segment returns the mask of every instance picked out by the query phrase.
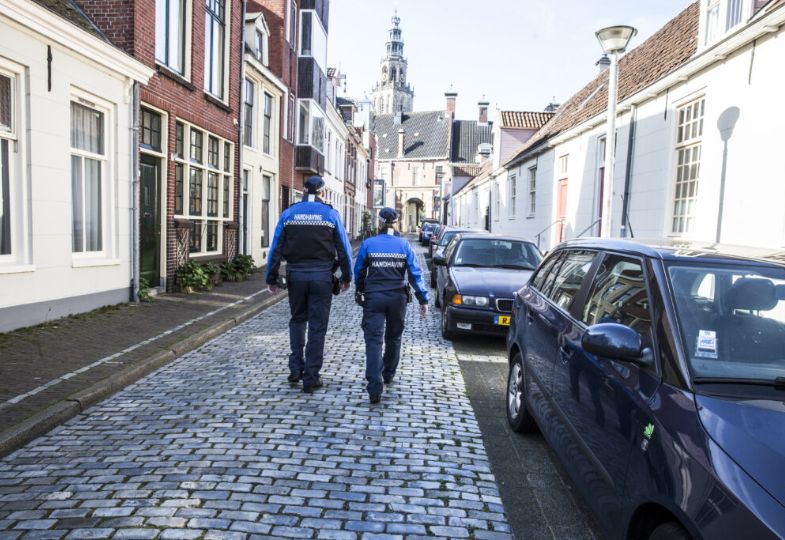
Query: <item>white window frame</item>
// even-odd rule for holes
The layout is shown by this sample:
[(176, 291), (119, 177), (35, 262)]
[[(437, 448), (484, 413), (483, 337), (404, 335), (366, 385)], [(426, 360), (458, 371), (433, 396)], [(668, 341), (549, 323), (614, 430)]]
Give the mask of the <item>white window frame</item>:
[[(674, 144), (675, 152), (675, 163), (673, 187), (670, 211), (669, 236), (687, 236), (694, 231), (697, 207), (699, 200), (700, 176), (700, 169), (703, 147), (703, 133), (705, 118), (705, 95), (699, 95), (681, 104), (676, 107)], [(700, 117), (696, 117), (691, 114), (696, 110), (700, 110)], [(695, 167), (695, 176), (692, 176), (692, 167)], [(685, 179), (684, 174), (691, 175)], [(689, 159), (680, 163), (682, 156), (684, 160)]]
[[(217, 99), (225, 104), (228, 104), (229, 86), (229, 74), (231, 70), (230, 61), (230, 55), (232, 44), (231, 28), (232, 14), (232, 4), (231, 0), (224, 0), (223, 33), (223, 60), (221, 78), (220, 82), (221, 87), (219, 92), (214, 91), (215, 89), (211, 87), (212, 82), (208, 65), (208, 59), (212, 57), (208, 52), (208, 44), (206, 38), (204, 45), (204, 92)], [(208, 20), (211, 16), (207, 9), (207, 3), (215, 0), (199, 0), (204, 1), (205, 7), (205, 28), (206, 30)]]
[[(256, 119), (256, 82), (249, 77), (245, 77), (243, 87), (243, 109), (244, 127), (243, 142), (244, 146), (252, 148), (256, 148), (256, 134), (254, 128), (257, 124)], [(250, 126), (248, 116), (245, 109), (250, 105)]]
[(513, 219), (516, 217), (517, 195), (517, 174), (512, 174), (508, 176), (508, 199), (510, 202), (510, 210), (508, 213), (508, 219)]
[(175, 0), (156, 0), (156, 16), (155, 39), (156, 39), (154, 56), (156, 64), (161, 66), (179, 75), (190, 82), (191, 74), (192, 38), (193, 0), (183, 0), (184, 18), (183, 25), (183, 56), (181, 69), (172, 66), (164, 60), (159, 58), (158, 43), (158, 9), (159, 2), (170, 2)]
[(536, 193), (537, 171), (537, 165), (534, 165), (528, 168), (528, 187), (527, 210), (527, 218), (533, 218), (536, 214)]
[[(293, 17), (297, 17), (299, 12), (299, 8), (297, 4), (294, 0), (286, 0), (286, 20), (284, 21), (285, 25), (285, 36), (286, 42), (290, 44), (290, 45), (294, 43), (297, 36), (293, 36), (291, 31), (292, 27), (292, 23), (291, 22)], [(294, 6), (294, 14), (292, 11), (292, 6)]]
[[(233, 220), (234, 212), (234, 143), (219, 136), (203, 128), (190, 123), (178, 117), (175, 121), (183, 125), (183, 156), (174, 156), (175, 165), (183, 168), (182, 207), (182, 213), (177, 213), (175, 217), (201, 223), (200, 249), (196, 251), (190, 251), (190, 257), (199, 257), (219, 255), (223, 253), (223, 245), (224, 225)], [(200, 170), (202, 174), (201, 197), (201, 213), (192, 215), (190, 207), (190, 182), (192, 169)], [(208, 186), (210, 173), (218, 174), (219, 181), (218, 190), (217, 211), (218, 217), (208, 216)], [(202, 133), (202, 161), (198, 162), (191, 158), (191, 130), (196, 130)], [(208, 251), (207, 246), (207, 222), (217, 222), (216, 250)], [(209, 166), (209, 142), (212, 137), (218, 140), (218, 168)], [(229, 187), (228, 215), (224, 215), (225, 189), (227, 182)], [(228, 169), (224, 168), (226, 157), (227, 142), (229, 151)]]
[(25, 137), (19, 136), (27, 131), (27, 117), (24, 113), (27, 101), (27, 87), (24, 67), (0, 57), (0, 75), (10, 79), (10, 104), (11, 122), (10, 131), (0, 132), (0, 140), (6, 141), (8, 152), (8, 187), (9, 231), (10, 253), (0, 254), (0, 274), (25, 272), (36, 270), (32, 264), (31, 225), (30, 221), (31, 215), (29, 189), (27, 179), (27, 171), (23, 164), (27, 162), (27, 146)]
[[(116, 190), (115, 130), (116, 124), (115, 105), (94, 95), (77, 88), (72, 88), (69, 101), (69, 183), (71, 182), (70, 165), (70, 156), (79, 156), (82, 160), (91, 159), (98, 161), (101, 165), (101, 250), (73, 252), (73, 199), (69, 207), (69, 227), (71, 227), (70, 244), (73, 266), (95, 266), (107, 264), (119, 264), (116, 255)], [(70, 139), (71, 123), (70, 103), (75, 103), (102, 113), (104, 121), (103, 140), (103, 154), (98, 154), (72, 147)], [(71, 200), (74, 195), (71, 189)]]
[[(274, 156), (276, 145), (274, 134), (274, 127), (276, 115), (275, 97), (263, 88), (262, 89), (261, 95), (262, 99), (261, 107), (262, 119), (262, 139), (261, 144), (262, 152), (269, 156)], [(266, 112), (268, 105), (270, 110), (269, 118)]]

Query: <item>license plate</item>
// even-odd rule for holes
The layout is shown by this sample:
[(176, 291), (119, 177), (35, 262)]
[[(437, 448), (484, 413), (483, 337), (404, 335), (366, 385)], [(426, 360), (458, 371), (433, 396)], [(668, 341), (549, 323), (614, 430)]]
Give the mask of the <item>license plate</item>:
[(494, 323), (495, 325), (506, 326), (510, 326), (510, 316), (495, 316), (494, 319)]

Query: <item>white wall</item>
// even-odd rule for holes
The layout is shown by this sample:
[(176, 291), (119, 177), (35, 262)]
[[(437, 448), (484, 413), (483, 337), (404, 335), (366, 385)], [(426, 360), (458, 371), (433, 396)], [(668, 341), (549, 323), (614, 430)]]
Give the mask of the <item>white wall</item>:
[[(0, 258), (0, 309), (14, 307), (27, 318), (20, 324), (10, 315), (0, 315), (0, 331), (32, 323), (29, 318), (45, 319), (129, 299), (131, 278), (131, 184), (132, 104), (130, 79), (104, 66), (99, 67), (100, 60), (85, 58), (82, 52), (68, 49), (37, 33), (11, 23), (0, 12), (0, 68), (15, 75), (15, 106), (18, 140), (11, 152), (11, 184), (19, 199), (11, 210), (15, 231), (23, 227), (26, 233), (15, 246), (15, 255)], [(105, 108), (106, 162), (102, 170), (103, 206), (103, 254), (87, 257), (72, 252), (72, 204), (70, 135), (71, 119), (70, 102), (78, 96)], [(53, 51), (51, 92), (48, 88), (46, 48), (50, 43)], [(46, 307), (46, 303), (93, 294), (73, 303), (59, 302), (57, 309)], [(34, 313), (21, 307), (44, 302)], [(49, 15), (43, 16), (40, 21), (48, 21)], [(124, 55), (118, 51), (105, 54)]]

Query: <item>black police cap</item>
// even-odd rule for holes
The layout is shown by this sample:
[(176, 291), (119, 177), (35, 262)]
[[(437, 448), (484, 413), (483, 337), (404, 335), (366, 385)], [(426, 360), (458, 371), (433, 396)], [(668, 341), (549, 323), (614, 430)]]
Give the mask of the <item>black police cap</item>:
[(396, 222), (398, 218), (398, 213), (393, 209), (388, 207), (384, 207), (379, 212), (379, 220), (389, 224)]
[(305, 190), (310, 194), (314, 194), (324, 189), (325, 183), (322, 177), (318, 176), (310, 176), (304, 183)]

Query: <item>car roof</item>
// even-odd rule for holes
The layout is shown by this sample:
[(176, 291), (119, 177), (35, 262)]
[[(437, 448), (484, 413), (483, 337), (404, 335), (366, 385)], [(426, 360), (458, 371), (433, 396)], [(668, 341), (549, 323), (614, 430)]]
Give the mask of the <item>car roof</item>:
[(494, 240), (515, 241), (519, 241), (531, 244), (535, 243), (525, 238), (510, 235), (483, 233), (472, 232), (470, 233), (459, 234), (461, 239), (473, 239)]
[(568, 248), (591, 248), (629, 253), (669, 261), (689, 262), (698, 260), (702, 262), (718, 262), (722, 263), (737, 262), (753, 263), (785, 267), (785, 249), (776, 249), (759, 247), (722, 244), (675, 238), (653, 239), (588, 238), (584, 239), (567, 240), (553, 249)]

